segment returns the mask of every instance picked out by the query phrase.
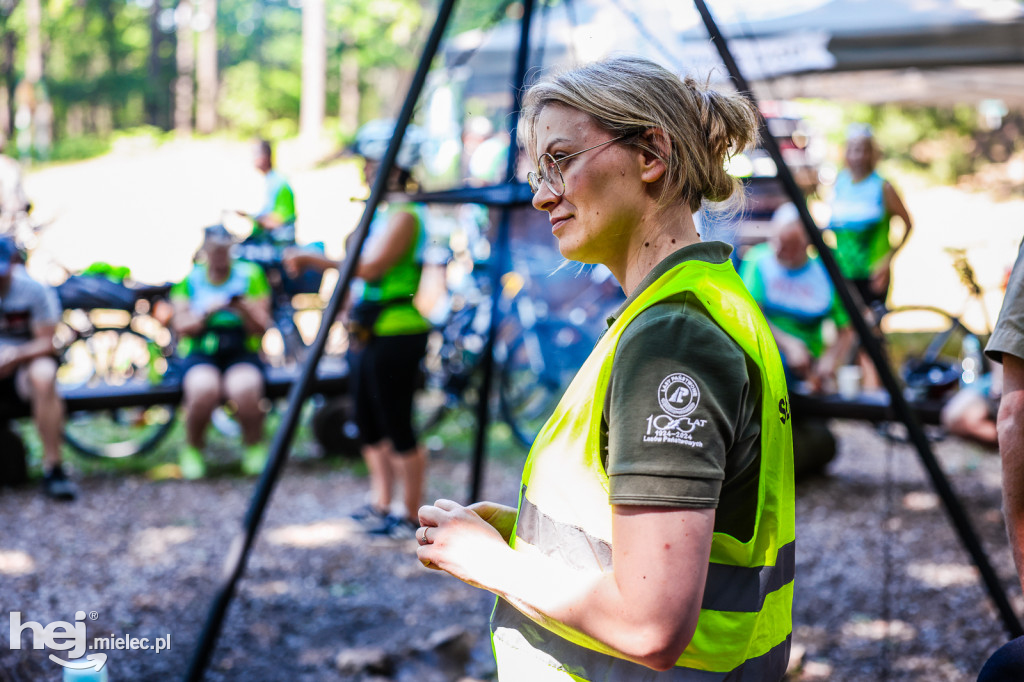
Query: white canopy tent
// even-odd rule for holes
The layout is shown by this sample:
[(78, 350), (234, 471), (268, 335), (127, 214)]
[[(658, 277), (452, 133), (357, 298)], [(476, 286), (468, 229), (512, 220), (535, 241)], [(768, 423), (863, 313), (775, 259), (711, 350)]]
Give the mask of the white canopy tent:
[[(740, 66), (762, 99), (820, 97), (868, 102), (913, 102), (942, 104), (1000, 98), (1010, 106), (1024, 105), (1024, 4), (1014, 0), (783, 0), (755, 4), (732, 0), (711, 0), (710, 4)], [(665, 0), (569, 0), (540, 14), (532, 42), (536, 65), (542, 55), (545, 66), (592, 60), (617, 51), (637, 52), (682, 72), (723, 81), (727, 76), (698, 16), (690, 4)], [(508, 89), (512, 56), (518, 45), (517, 23), (509, 20), (488, 31), (471, 32), (454, 37), (445, 49), (446, 63), (472, 52), (466, 63), (472, 73), (471, 90)]]

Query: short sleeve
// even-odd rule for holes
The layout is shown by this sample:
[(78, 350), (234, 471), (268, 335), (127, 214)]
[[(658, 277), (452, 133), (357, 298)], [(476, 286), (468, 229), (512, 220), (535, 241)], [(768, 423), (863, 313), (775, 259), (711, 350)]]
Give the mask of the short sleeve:
[(270, 286), (264, 271), (259, 266), (253, 265), (250, 272), (248, 287), (246, 295), (252, 298), (264, 298), (270, 296)]
[(283, 222), (287, 223), (293, 221), (295, 216), (294, 194), (290, 186), (286, 183), (281, 185), (275, 197), (272, 212), (276, 216)]
[(51, 287), (44, 284), (36, 283), (38, 287), (37, 295), (33, 296), (32, 305), (32, 319), (34, 325), (52, 325), (56, 324), (60, 321), (62, 314), (62, 309), (56, 291)]
[(740, 348), (706, 313), (690, 294), (685, 301), (662, 302), (641, 313), (625, 331), (616, 349), (605, 412), (608, 429), (607, 469), (610, 481), (610, 503), (615, 504), (667, 506), (686, 508), (716, 508), (728, 467), (727, 456), (744, 430), (744, 420), (749, 420), (748, 397), (750, 386), (746, 356)]
[(1002, 362), (1002, 353), (1008, 353), (1024, 360), (1024, 241), (1021, 248), (1010, 276), (1001, 310), (993, 332), (985, 348), (986, 356), (997, 362)]
[(828, 317), (833, 321), (837, 328), (841, 329), (849, 325), (851, 321), (849, 315), (844, 306), (834, 285), (833, 284), (832, 306)]
[(169, 293), (170, 300), (173, 302), (182, 302), (187, 304), (191, 299), (188, 280), (187, 278), (172, 286), (172, 287)]
[(762, 250), (755, 246), (748, 250), (746, 256), (741, 264), (739, 272), (740, 276), (754, 300), (760, 305), (765, 301), (765, 294), (763, 282), (758, 265), (762, 255)]

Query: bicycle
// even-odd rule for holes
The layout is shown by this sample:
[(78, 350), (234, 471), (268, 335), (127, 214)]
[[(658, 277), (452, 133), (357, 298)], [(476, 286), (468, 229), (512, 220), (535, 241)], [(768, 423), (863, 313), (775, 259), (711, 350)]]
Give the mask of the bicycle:
[[(590, 351), (599, 333), (588, 322), (605, 318), (594, 313), (595, 305), (607, 310), (607, 300), (601, 298), (601, 287), (588, 287), (584, 296), (573, 298), (553, 314), (548, 303), (529, 294), (527, 278), (517, 270), (502, 276), (500, 299), (502, 321), (494, 341), (495, 371), (498, 377), (497, 402), (501, 415), (518, 441), (527, 447), (532, 442)], [(491, 299), (487, 292), (487, 280), (480, 276), (487, 268), (480, 268), (469, 290), (454, 295), (449, 317), (431, 333), (424, 365), (426, 387), (417, 395), (416, 424), (421, 433), (428, 431), (439, 423), (446, 413), (457, 407), (473, 407), (480, 399), (482, 356), (490, 323)], [(604, 275), (596, 283), (607, 281)]]
[[(137, 385), (140, 392), (163, 381), (169, 370), (173, 340), (170, 332), (152, 314), (152, 308), (167, 296), (171, 285), (129, 287), (100, 277), (74, 275), (56, 288), (65, 312), (57, 332), (57, 342), (62, 351), (57, 383), (65, 390), (87, 387)], [(67, 414), (64, 430), (65, 441), (78, 453), (90, 458), (122, 458), (142, 454), (156, 447), (173, 429), (176, 406), (168, 404)]]
[[(984, 314), (984, 329), (979, 333), (968, 328), (960, 317), (936, 306), (922, 305), (909, 305), (878, 309), (874, 328), (881, 338), (892, 365), (903, 382), (905, 398), (912, 403), (934, 402), (943, 404), (961, 389), (977, 382), (992, 369), (990, 363), (982, 350), (991, 330), (988, 315)], [(953, 265), (968, 292), (968, 300), (973, 299), (984, 309), (982, 291), (964, 249), (945, 249), (953, 257)], [(889, 425), (881, 425), (882, 435), (899, 440), (902, 436), (893, 433)], [(933, 430), (929, 434), (932, 439), (941, 439), (946, 433)]]

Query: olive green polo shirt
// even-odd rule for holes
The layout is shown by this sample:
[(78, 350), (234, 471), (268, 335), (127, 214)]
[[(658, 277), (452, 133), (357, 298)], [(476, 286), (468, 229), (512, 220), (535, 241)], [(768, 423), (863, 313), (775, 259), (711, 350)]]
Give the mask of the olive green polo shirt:
[(1008, 282), (1003, 303), (993, 332), (985, 348), (986, 356), (995, 361), (1001, 363), (1003, 354), (1008, 353), (1024, 360), (1024, 241), (1022, 241), (1019, 252)]
[[(743, 541), (752, 535), (756, 508), (760, 454), (760, 413), (761, 383), (758, 368), (733, 339), (709, 316), (705, 307), (691, 291), (655, 304), (639, 314), (623, 333), (616, 348), (602, 418), (603, 458), (610, 480), (610, 503), (699, 509), (716, 508), (715, 531), (727, 533)], [(705, 242), (682, 247), (656, 266), (610, 319), (609, 326), (642, 291), (676, 265), (692, 259), (721, 264), (729, 259), (731, 247), (721, 242)], [(662, 405), (666, 404), (697, 403), (687, 419), (673, 420)]]

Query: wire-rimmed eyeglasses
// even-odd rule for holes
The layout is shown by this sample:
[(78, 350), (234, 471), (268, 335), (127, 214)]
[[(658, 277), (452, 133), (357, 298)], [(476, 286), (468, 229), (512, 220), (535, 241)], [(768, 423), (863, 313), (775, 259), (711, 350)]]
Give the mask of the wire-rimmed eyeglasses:
[(531, 171), (526, 175), (531, 191), (535, 194), (539, 191), (542, 182), (546, 184), (555, 196), (560, 197), (565, 193), (565, 182), (560, 169), (560, 163), (586, 152), (622, 139), (626, 136), (619, 136), (588, 148), (562, 157), (556, 160), (550, 153), (543, 153), (538, 160), (538, 167), (536, 172)]

